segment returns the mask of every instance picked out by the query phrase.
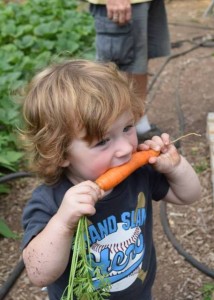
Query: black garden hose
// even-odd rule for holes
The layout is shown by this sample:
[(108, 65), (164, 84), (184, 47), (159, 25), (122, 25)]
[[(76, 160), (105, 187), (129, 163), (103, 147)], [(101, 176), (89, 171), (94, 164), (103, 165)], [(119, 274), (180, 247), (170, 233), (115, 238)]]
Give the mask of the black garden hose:
[(166, 202), (161, 201), (160, 208), (160, 213), (161, 223), (163, 227), (163, 229), (167, 237), (173, 246), (177, 251), (178, 253), (184, 257), (186, 261), (187, 261), (193, 266), (206, 275), (212, 278), (214, 278), (214, 270), (210, 269), (206, 266), (198, 261), (183, 249), (181, 245), (177, 240), (173, 234), (170, 228), (167, 216)]
[[(195, 259), (195, 258), (185, 251), (173, 234), (170, 228), (167, 216), (167, 205), (165, 202), (161, 201), (160, 206), (160, 217), (163, 229), (167, 237), (173, 246), (177, 251), (178, 253), (184, 257), (186, 261), (187, 261), (193, 266), (206, 275), (212, 278), (214, 278), (214, 270), (211, 269)], [(196, 38), (192, 40), (195, 40), (194, 46), (191, 48), (182, 52), (175, 54), (171, 56), (166, 60), (165, 65), (173, 58), (180, 57), (178, 56), (186, 54), (189, 52), (201, 47), (207, 46), (207, 43), (212, 41), (212, 46), (214, 46), (213, 41), (213, 37), (210, 37), (206, 39), (202, 38), (204, 37), (196, 37)], [(181, 105), (179, 93), (177, 91), (175, 102), (176, 100), (176, 110), (179, 124), (180, 134), (182, 135), (184, 134), (185, 124), (185, 120), (183, 112)], [(163, 67), (159, 69), (159, 74), (163, 71)], [(196, 41), (200, 38), (199, 42)]]
[(9, 276), (6, 281), (0, 289), (0, 300), (3, 300), (12, 288), (15, 283), (17, 280), (21, 275), (25, 267), (24, 264), (23, 259), (21, 259), (14, 268)]
[(11, 180), (14, 180), (19, 178), (28, 177), (32, 177), (33, 175), (32, 173), (28, 172), (21, 171), (21, 172), (12, 173), (4, 176), (2, 177), (0, 177), (0, 184), (7, 182)]

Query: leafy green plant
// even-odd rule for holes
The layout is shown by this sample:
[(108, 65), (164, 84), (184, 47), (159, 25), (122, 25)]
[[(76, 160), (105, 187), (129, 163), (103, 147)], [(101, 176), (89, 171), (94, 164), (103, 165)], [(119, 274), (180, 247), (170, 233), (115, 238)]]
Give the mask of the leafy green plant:
[(14, 130), (16, 126), (19, 114), (18, 109), (18, 105), (12, 102), (9, 97), (7, 99), (7, 91), (4, 92), (4, 89), (0, 91), (1, 98), (0, 105), (0, 154), (1, 152), (0, 159), (0, 166), (11, 171), (15, 171), (18, 166), (17, 162), (22, 156), (21, 152), (17, 152), (18, 146)]
[(20, 161), (23, 156), (16, 137), (16, 127), (20, 125), (19, 105), (12, 98), (13, 91), (19, 88), (29, 81), (33, 74), (40, 69), (46, 66), (51, 62), (67, 57), (93, 58), (94, 54), (94, 31), (93, 20), (89, 13), (79, 8), (79, 2), (72, 0), (35, 0), (20, 2), (7, 2), (0, 0), (0, 26), (1, 30), (0, 41), (0, 130), (0, 172), (7, 170), (14, 171), (18, 169)]

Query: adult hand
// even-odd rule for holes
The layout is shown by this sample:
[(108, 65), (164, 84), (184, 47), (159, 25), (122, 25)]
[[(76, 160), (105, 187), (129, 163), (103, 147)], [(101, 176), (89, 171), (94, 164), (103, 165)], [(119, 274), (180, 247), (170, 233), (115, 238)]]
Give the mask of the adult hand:
[(107, 0), (106, 6), (107, 8), (107, 14), (108, 18), (112, 20), (114, 22), (120, 24), (118, 25), (122, 25), (130, 21), (131, 19), (131, 5), (130, 0)]

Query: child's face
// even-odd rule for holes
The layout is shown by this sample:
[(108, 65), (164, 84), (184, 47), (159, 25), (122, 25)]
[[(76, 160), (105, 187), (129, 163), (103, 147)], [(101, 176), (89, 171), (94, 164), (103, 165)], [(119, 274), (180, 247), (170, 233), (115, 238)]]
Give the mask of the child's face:
[(68, 151), (68, 158), (62, 166), (67, 167), (67, 174), (69, 179), (75, 184), (79, 183), (86, 180), (95, 180), (102, 174), (110, 168), (121, 165), (129, 161), (133, 152), (135, 152), (137, 148), (137, 139), (136, 130), (131, 112), (125, 112), (114, 122), (102, 140), (94, 140), (90, 146), (84, 139), (78, 138), (74, 139), (71, 144)]

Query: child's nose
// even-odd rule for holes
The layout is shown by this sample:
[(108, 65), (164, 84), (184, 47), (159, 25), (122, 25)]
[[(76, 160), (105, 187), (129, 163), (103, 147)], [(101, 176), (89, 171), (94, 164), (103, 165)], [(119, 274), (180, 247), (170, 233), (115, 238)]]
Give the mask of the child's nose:
[(133, 146), (131, 142), (125, 138), (120, 138), (117, 143), (117, 148), (115, 154), (116, 157), (120, 157), (128, 155), (132, 153), (133, 151)]

